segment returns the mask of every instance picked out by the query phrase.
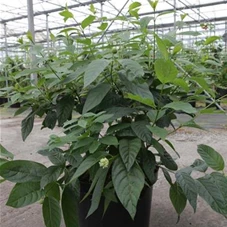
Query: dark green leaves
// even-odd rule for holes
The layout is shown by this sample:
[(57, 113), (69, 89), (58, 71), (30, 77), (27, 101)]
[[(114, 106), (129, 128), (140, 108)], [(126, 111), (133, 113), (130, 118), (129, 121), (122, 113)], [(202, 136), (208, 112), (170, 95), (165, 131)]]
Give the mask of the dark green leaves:
[(40, 183), (38, 182), (27, 182), (25, 183), (17, 183), (12, 190), (10, 194), (7, 202), (6, 205), (16, 208), (18, 208), (26, 206), (36, 202), (42, 198), (45, 192), (40, 189)]
[(224, 183), (223, 184), (221, 187), (219, 180), (214, 177), (211, 175), (207, 175), (198, 179), (197, 178), (197, 183), (198, 191), (199, 195), (210, 205), (213, 210), (222, 214), (227, 214), (227, 203), (225, 195), (222, 193), (224, 192), (223, 189), (227, 187), (227, 182), (223, 175), (223, 180), (220, 181)]
[(4, 163), (0, 168), (0, 176), (7, 180), (18, 183), (29, 182), (36, 182), (40, 181), (41, 177), (42, 177), (44, 172), (46, 171), (46, 167), (43, 165), (39, 163), (30, 161), (20, 160), (15, 160), (17, 161), (12, 161)]
[(43, 127), (46, 127), (52, 129), (55, 127), (57, 120), (57, 115), (55, 111), (48, 111), (46, 116), (42, 124), (43, 124)]
[(85, 159), (80, 165), (71, 179), (70, 183), (76, 179), (84, 173), (89, 169), (95, 164), (100, 161), (100, 159), (105, 157), (107, 154), (104, 152), (95, 152), (95, 153), (85, 158)]
[(135, 134), (143, 141), (149, 144), (151, 143), (152, 134), (146, 126), (150, 124), (146, 121), (136, 121), (131, 123), (131, 127)]
[(86, 87), (92, 83), (94, 81), (95, 81), (98, 76), (103, 72), (110, 63), (110, 61), (105, 59), (96, 59), (98, 60), (93, 60), (88, 66), (85, 71), (84, 78), (84, 87)]
[(106, 137), (102, 137), (99, 141), (103, 144), (109, 145), (113, 145), (117, 146), (118, 144), (118, 139), (114, 136), (104, 136)]
[(198, 152), (202, 158), (207, 164), (208, 166), (217, 171), (220, 171), (224, 169), (225, 165), (224, 161), (221, 155), (212, 148), (209, 146), (201, 144), (202, 145), (198, 145)]
[(180, 186), (176, 183), (174, 184), (172, 184), (170, 190), (169, 195), (172, 203), (175, 209), (179, 216), (182, 213), (186, 206), (187, 200)]
[(144, 179), (144, 175), (136, 164), (134, 164), (129, 172), (126, 170), (125, 166), (120, 157), (114, 162), (112, 170), (112, 178), (114, 187), (117, 195), (120, 201), (129, 213), (132, 218), (134, 218), (135, 217), (137, 204), (139, 198), (145, 182)]
[(92, 89), (88, 94), (87, 99), (83, 108), (83, 114), (87, 112), (95, 107), (99, 104), (101, 103), (101, 102), (109, 91), (111, 87), (110, 86), (109, 84), (99, 84), (99, 85)]
[(123, 60), (119, 60), (119, 63), (127, 70), (132, 73), (134, 78), (138, 77), (142, 77), (144, 74), (144, 73), (143, 69), (139, 63), (131, 59), (121, 59)]
[(42, 211), (43, 211), (43, 216), (46, 227), (60, 227), (61, 221), (61, 211), (60, 206), (58, 201), (52, 197), (46, 197), (44, 200)]
[(157, 77), (160, 81), (160, 82), (164, 84), (167, 83), (172, 82), (176, 77), (178, 73), (178, 71), (174, 64), (171, 60), (157, 59), (155, 62), (155, 72)]
[(4, 147), (0, 144), (0, 156), (11, 159), (11, 161), (14, 157), (15, 156)]
[(154, 155), (151, 151), (147, 150), (144, 150), (142, 154), (142, 167), (145, 174), (149, 181), (150, 185), (153, 185), (157, 180), (157, 174), (156, 170), (157, 166), (156, 160)]
[(119, 145), (119, 151), (124, 164), (127, 170), (127, 171), (131, 171), (130, 170), (134, 163), (137, 155), (138, 154), (141, 147), (141, 140), (137, 138), (131, 140), (125, 139), (120, 140)]
[(74, 98), (72, 96), (68, 95), (61, 98), (57, 103), (56, 107), (57, 113), (57, 117), (59, 126), (63, 126), (64, 122), (70, 119), (71, 117), (74, 106)]
[(78, 210), (79, 204), (79, 197), (77, 194), (75, 189), (74, 189), (69, 185), (65, 187), (62, 196), (62, 207), (63, 215), (66, 227), (79, 227), (79, 218), (78, 213), (79, 215), (79, 208)]
[(25, 141), (27, 137), (31, 132), (33, 128), (34, 120), (34, 114), (33, 112), (31, 113), (22, 121), (21, 126), (21, 132), (23, 141)]
[(177, 111), (182, 111), (190, 114), (195, 113), (197, 112), (195, 108), (194, 108), (188, 103), (183, 102), (179, 101), (175, 101), (175, 102), (170, 103), (164, 106), (164, 108), (169, 108), (173, 109)]
[(89, 216), (98, 208), (101, 198), (105, 182), (107, 174), (109, 170), (109, 168), (104, 168), (106, 169), (103, 169), (100, 175), (93, 192), (92, 195), (91, 206), (88, 212), (87, 216)]
[(192, 207), (193, 207), (195, 213), (196, 210), (197, 202), (197, 188), (196, 183), (192, 177), (188, 174), (184, 172), (179, 172), (181, 173), (177, 175), (177, 181), (178, 183), (181, 187), (184, 193)]
[(56, 166), (52, 166), (48, 167), (43, 176), (41, 179), (40, 185), (42, 189), (43, 188), (48, 184), (52, 182), (57, 181), (57, 180), (62, 172), (62, 167)]

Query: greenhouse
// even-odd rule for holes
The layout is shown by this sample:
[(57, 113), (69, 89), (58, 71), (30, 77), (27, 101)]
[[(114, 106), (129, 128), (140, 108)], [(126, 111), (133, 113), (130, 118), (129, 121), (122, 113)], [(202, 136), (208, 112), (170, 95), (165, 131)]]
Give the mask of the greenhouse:
[(1, 25), (0, 44), (0, 219), (1, 227), (176, 227), (227, 227), (227, 41), (227, 0), (14, 0), (0, 0), (0, 21)]

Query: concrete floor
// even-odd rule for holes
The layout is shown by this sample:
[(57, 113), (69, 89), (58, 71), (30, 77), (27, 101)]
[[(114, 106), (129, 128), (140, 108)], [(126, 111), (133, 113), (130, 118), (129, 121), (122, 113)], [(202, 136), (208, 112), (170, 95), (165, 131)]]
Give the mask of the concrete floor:
[[(151, 217), (151, 227), (227, 227), (227, 219), (216, 213), (206, 206), (205, 202), (199, 199), (198, 206), (198, 210), (196, 214), (194, 214), (191, 207), (187, 206), (186, 210), (182, 214), (180, 222), (176, 225), (177, 216), (168, 197), (169, 189), (168, 185), (160, 172), (158, 182), (154, 185), (153, 195)], [(176, 134), (169, 136), (169, 140), (174, 144), (181, 157), (182, 158), (177, 160), (180, 167), (183, 167), (192, 164), (193, 160), (200, 157), (199, 156), (196, 151), (197, 144), (203, 143), (212, 146), (223, 155), (227, 164), (227, 117), (224, 115), (208, 115), (198, 120), (210, 131), (195, 130), (188, 127), (186, 130), (181, 130)], [(20, 132), (20, 122), (23, 118), (10, 118), (8, 113), (2, 112), (1, 119), (1, 144), (4, 146), (15, 155), (15, 159), (28, 159), (48, 164), (48, 160), (37, 154), (37, 150), (45, 146), (49, 136), (53, 131), (47, 129), (41, 130), (41, 119), (36, 120), (33, 131), (26, 141), (27, 142), (22, 142)], [(44, 227), (42, 217), (41, 204), (36, 204), (23, 208), (15, 209), (5, 206), (8, 194), (11, 190), (12, 184), (8, 182), (5, 182), (0, 185), (0, 219), (1, 227)], [(56, 129), (54, 133), (60, 133), (60, 129)], [(63, 223), (61, 227), (65, 227)]]

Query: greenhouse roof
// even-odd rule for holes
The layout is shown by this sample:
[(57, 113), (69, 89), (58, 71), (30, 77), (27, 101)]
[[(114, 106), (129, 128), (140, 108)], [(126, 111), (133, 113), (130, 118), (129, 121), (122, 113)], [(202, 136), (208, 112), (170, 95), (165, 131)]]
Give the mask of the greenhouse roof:
[[(88, 6), (92, 3), (96, 9), (96, 13), (99, 17), (116, 18), (114, 17), (124, 15), (129, 16), (128, 7), (134, 0), (33, 0), (34, 21), (36, 34), (36, 42), (46, 42), (50, 30), (52, 34), (57, 34), (61, 29), (74, 26), (79, 26), (82, 20), (91, 13)], [(213, 29), (208, 29), (212, 34), (222, 36), (226, 33), (227, 21), (227, 0), (159, 0), (157, 11), (158, 13), (176, 9), (176, 18), (179, 19), (181, 14), (187, 14), (185, 21), (190, 28), (193, 27), (198, 31), (202, 31), (207, 30), (200, 24), (211, 25)], [(17, 44), (18, 39), (26, 34), (28, 30), (27, 1), (30, 0), (9, 0), (11, 1), (0, 0), (0, 20), (1, 24), (0, 47), (3, 51), (7, 42), (8, 48), (13, 47)], [(161, 29), (170, 29), (174, 23), (174, 18), (173, 13), (164, 15), (157, 20), (158, 27)], [(142, 5), (139, 11), (139, 15), (143, 17), (153, 13), (148, 1), (149, 0), (138, 0)], [(75, 20), (68, 20), (64, 22), (63, 17), (58, 14), (67, 6), (74, 15)], [(115, 31), (127, 29), (129, 24), (116, 21), (109, 27), (109, 31)], [(99, 24), (94, 23), (86, 29), (87, 35), (97, 31)]]

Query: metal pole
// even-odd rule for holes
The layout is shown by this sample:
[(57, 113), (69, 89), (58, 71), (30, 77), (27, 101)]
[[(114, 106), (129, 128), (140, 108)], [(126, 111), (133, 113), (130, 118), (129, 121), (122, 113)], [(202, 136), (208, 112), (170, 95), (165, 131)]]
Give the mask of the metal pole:
[[(35, 43), (35, 37), (34, 20), (33, 4), (33, 0), (27, 0), (27, 5), (28, 21), (28, 30), (31, 32), (32, 36), (33, 43)], [(30, 77), (32, 82), (33, 83), (37, 83), (37, 74), (32, 73)], [(31, 62), (32, 64), (31, 63), (32, 66), (36, 59), (36, 56), (33, 54), (31, 54)]]
[(227, 21), (225, 21), (225, 35), (224, 33), (225, 37), (224, 35), (225, 47), (225, 52), (227, 52)]
[(47, 50), (49, 55), (49, 46), (50, 48), (49, 41), (50, 41), (49, 36), (50, 36), (49, 31), (49, 27), (48, 18), (48, 14), (46, 14), (46, 30), (47, 44)]
[(176, 8), (177, 8), (176, 4), (176, 0), (174, 0), (174, 31), (176, 31), (176, 15), (177, 17), (176, 12)]
[[(8, 50), (7, 35), (7, 27), (5, 22), (4, 24), (4, 29), (5, 43), (5, 54), (6, 60), (8, 57)], [(9, 86), (8, 80), (7, 76), (8, 77), (6, 68), (4, 73), (5, 73), (6, 80), (5, 83), (7, 89)], [(9, 100), (7, 97), (8, 101), (9, 101)]]
[[(103, 6), (104, 3), (102, 2), (100, 3), (101, 7), (100, 9), (101, 13), (100, 11), (101, 15), (101, 19), (102, 17), (103, 18)], [(102, 43), (104, 44), (104, 36), (102, 39)], [(104, 20), (102, 19), (102, 23), (103, 21)]]

